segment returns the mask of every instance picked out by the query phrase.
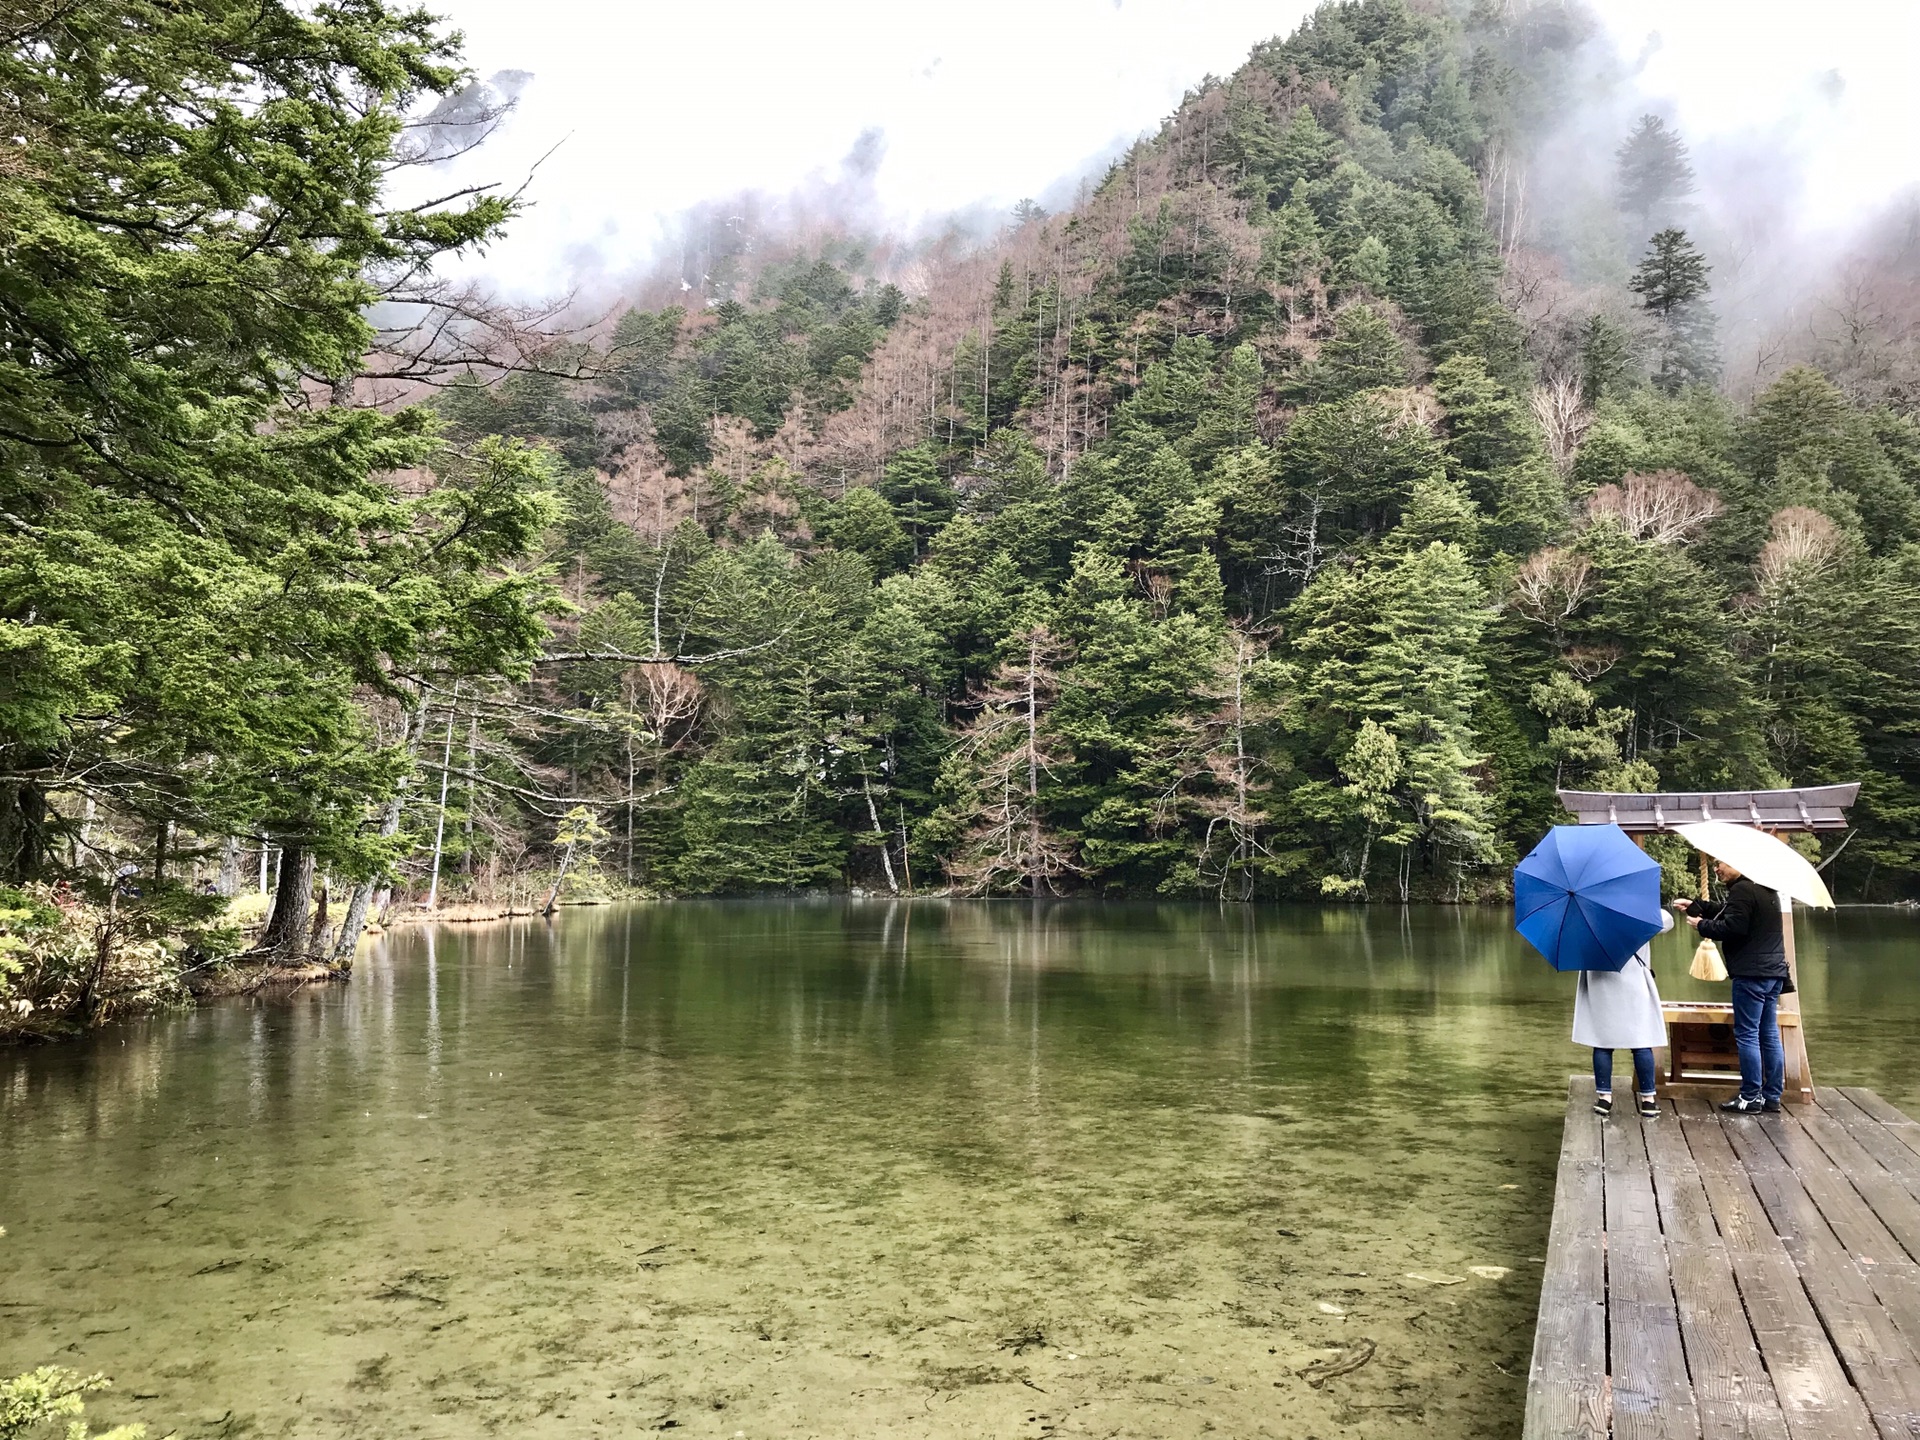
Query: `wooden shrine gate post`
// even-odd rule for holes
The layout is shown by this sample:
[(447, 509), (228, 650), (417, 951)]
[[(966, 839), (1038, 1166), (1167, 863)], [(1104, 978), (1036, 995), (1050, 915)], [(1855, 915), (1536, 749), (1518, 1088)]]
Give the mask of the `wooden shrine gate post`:
[[(1557, 791), (1560, 801), (1580, 824), (1615, 824), (1642, 843), (1648, 834), (1671, 833), (1682, 825), (1714, 820), (1756, 828), (1772, 834), (1846, 830), (1846, 810), (1857, 798), (1859, 785), (1851, 784), (1768, 791), (1654, 793)], [(1782, 932), (1794, 993), (1782, 997), (1780, 1033), (1785, 1054), (1787, 1094), (1805, 1104), (1814, 1098), (1798, 989), (1797, 951), (1792, 901), (1781, 895)], [(1730, 1021), (1731, 1007), (1680, 1004), (1666, 1007), (1670, 1029), (1669, 1079), (1680, 1079), (1689, 1046), (1715, 1051), (1719, 1042), (1702, 1040), (1704, 1034)], [(1701, 855), (1701, 882), (1704, 896), (1708, 863)]]
[(1803, 1104), (1810, 1104), (1814, 1098), (1798, 989), (1797, 958), (1794, 907), (1790, 897), (1780, 895), (1782, 930), (1793, 993), (1783, 995), (1778, 1003), (1781, 1015), (1793, 1017), (1790, 1022), (1783, 1018), (1779, 1028), (1785, 1055), (1785, 1082), (1787, 1093), (1797, 1092)]

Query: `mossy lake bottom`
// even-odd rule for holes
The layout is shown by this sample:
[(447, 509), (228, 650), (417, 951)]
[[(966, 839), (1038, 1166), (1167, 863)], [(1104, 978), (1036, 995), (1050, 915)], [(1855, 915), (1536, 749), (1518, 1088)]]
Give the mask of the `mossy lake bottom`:
[[(1587, 1062), (1568, 1041), (1572, 985), (1523, 948), (1503, 910), (866, 901), (676, 903), (568, 910), (556, 921), (403, 930), (364, 948), (351, 984), (216, 1005), (110, 1029), (83, 1043), (0, 1053), (0, 1372), (53, 1363), (115, 1377), (89, 1417), (212, 1436), (572, 1436), (672, 1431), (701, 1436), (1517, 1436), (1567, 1077)], [(1920, 916), (1863, 909), (1801, 921), (1802, 996), (1816, 1080), (1867, 1085), (1920, 1112)], [(1688, 946), (1669, 935), (1655, 956), (1669, 998), (1711, 997), (1685, 975)]]

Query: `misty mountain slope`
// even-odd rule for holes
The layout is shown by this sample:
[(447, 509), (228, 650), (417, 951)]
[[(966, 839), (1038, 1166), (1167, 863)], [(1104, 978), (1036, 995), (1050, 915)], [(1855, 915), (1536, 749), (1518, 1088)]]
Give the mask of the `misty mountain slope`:
[[(1920, 434), (1881, 365), (1781, 368), (1738, 404), (1724, 391), (1714, 255), (1689, 233), (1691, 168), (1683, 139), (1653, 120), (1626, 129), (1606, 201), (1530, 210), (1529, 159), (1554, 133), (1592, 36), (1579, 11), (1555, 4), (1459, 18), (1395, 0), (1331, 6), (1198, 90), (1064, 215), (1023, 212), (995, 244), (960, 254), (759, 239), (694, 278), (716, 304), (626, 312), (602, 348), (594, 387), (521, 377), (443, 402), (456, 437), (541, 436), (571, 465), (554, 553), (579, 608), (571, 644), (610, 659), (559, 668), (476, 749), (477, 765), (606, 807), (606, 864), (664, 891), (944, 884), (960, 891), (1460, 897), (1497, 891), (1510, 859), (1558, 815), (1553, 788), (1743, 787), (1861, 779), (1860, 831), (1829, 874), (1846, 896), (1911, 893), (1920, 859)], [(470, 788), (474, 854), (540, 824), (503, 789)]]

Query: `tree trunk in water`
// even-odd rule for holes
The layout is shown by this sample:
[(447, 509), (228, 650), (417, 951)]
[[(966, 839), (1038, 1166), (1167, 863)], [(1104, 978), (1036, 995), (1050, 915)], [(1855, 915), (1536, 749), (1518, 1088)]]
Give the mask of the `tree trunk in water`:
[[(636, 698), (630, 671), (625, 682), (625, 704), (627, 712), (625, 728), (626, 772), (625, 839), (625, 877), (628, 885), (632, 886), (634, 879), (635, 831), (635, 784), (637, 764), (634, 729), (632, 720)], [(655, 648), (654, 653), (658, 653), (659, 600), (656, 592), (655, 613)]]
[(913, 890), (908, 843), (908, 832), (902, 803), (899, 810), (899, 826), (902, 866), (908, 893), (911, 897)]
[(551, 889), (541, 912), (542, 916), (551, 917), (557, 909), (557, 897), (561, 889), (575, 850), (575, 843), (569, 843), (565, 850)]
[[(353, 954), (377, 898), (384, 887), (384, 876), (375, 876), (363, 881), (354, 888), (331, 953), (332, 962), (339, 966), (350, 966)], [(383, 816), (379, 833), (385, 839), (397, 833), (404, 804), (405, 791), (403, 786), (390, 801)]]
[(299, 953), (299, 948), (306, 939), (308, 914), (313, 892), (314, 860), (310, 852), (297, 844), (287, 843), (282, 848), (272, 915), (258, 948), (278, 956), (289, 956)]
[(337, 967), (350, 965), (358, 940), (365, 927), (377, 886), (377, 881), (369, 880), (355, 886), (329, 958)]
[[(377, 895), (383, 890), (387, 876), (374, 875), (355, 887), (332, 950), (331, 959), (336, 966), (350, 967), (354, 952)], [(390, 838), (398, 832), (408, 794), (409, 781), (403, 776), (383, 811), (378, 833), (383, 838)], [(402, 738), (411, 757), (425, 731), (425, 711), (421, 709), (405, 721)]]
[(305, 950), (307, 954), (317, 956), (323, 953), (327, 945), (330, 880), (324, 877), (317, 889), (316, 901), (311, 928), (308, 935)]

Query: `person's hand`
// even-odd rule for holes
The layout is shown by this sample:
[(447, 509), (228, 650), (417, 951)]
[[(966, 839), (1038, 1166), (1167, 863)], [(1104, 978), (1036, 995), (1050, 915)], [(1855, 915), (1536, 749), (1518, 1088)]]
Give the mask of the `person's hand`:
[(1693, 902), (1686, 898), (1677, 898), (1671, 902), (1671, 908), (1684, 915), (1688, 912)]
[(1702, 918), (1689, 914), (1684, 917), (1689, 925), (1696, 930), (1698, 930)]

